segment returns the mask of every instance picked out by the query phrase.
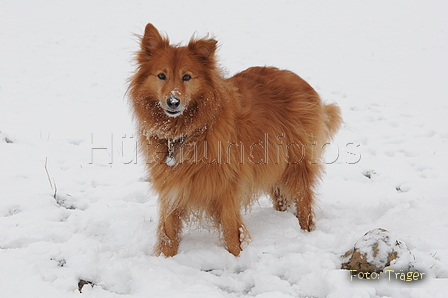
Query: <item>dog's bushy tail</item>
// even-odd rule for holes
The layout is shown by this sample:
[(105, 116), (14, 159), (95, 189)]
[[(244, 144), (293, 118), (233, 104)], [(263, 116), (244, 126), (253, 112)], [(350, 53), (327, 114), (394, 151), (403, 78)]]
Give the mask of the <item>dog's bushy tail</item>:
[(328, 104), (324, 106), (324, 110), (327, 117), (326, 116), (325, 123), (326, 125), (328, 130), (327, 135), (327, 139), (331, 139), (336, 133), (339, 129), (342, 123), (341, 111), (339, 107), (335, 104), (334, 103), (332, 104)]

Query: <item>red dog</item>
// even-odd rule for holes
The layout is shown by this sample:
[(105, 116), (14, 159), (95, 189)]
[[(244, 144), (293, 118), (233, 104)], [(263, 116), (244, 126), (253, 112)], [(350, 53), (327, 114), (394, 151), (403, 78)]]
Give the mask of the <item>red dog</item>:
[(167, 38), (162, 37), (152, 24), (147, 24), (141, 43), (141, 49), (137, 54), (138, 67), (130, 82), (129, 95), (137, 123), (150, 181), (159, 196), (160, 215), (155, 253), (173, 257), (178, 251), (183, 222), (193, 215), (210, 217), (222, 231), (227, 250), (237, 257), (241, 251), (241, 240), (246, 232), (240, 211), (263, 193), (270, 194), (275, 210), (284, 211), (291, 205), (295, 205), (298, 219), (302, 229), (309, 231), (313, 228), (314, 189), (323, 171), (323, 167), (320, 161), (322, 148), (337, 131), (341, 123), (340, 109), (336, 104), (325, 105), (311, 86), (294, 73), (269, 67), (258, 67), (250, 68), (228, 79), (224, 78), (216, 63), (215, 56), (217, 41), (213, 39), (192, 39), (187, 46), (171, 46)]

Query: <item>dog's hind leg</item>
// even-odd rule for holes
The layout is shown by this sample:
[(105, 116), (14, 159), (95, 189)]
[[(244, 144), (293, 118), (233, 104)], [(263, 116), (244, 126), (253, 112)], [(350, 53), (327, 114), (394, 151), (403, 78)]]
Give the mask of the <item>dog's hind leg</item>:
[(299, 221), (300, 225), (303, 230), (310, 231), (314, 229), (314, 213), (313, 209), (314, 201), (314, 192), (307, 187), (299, 193), (298, 197), (296, 197), (297, 201), (297, 213), (296, 215)]
[(316, 163), (311, 163), (306, 160), (299, 165), (298, 173), (296, 173), (296, 187), (295, 191), (296, 191), (297, 216), (302, 229), (305, 230), (310, 231), (314, 229), (314, 213), (313, 208), (315, 204), (315, 194), (314, 190), (317, 185), (320, 175), (322, 171), (322, 166)]
[(162, 254), (167, 257), (171, 257), (177, 254), (180, 241), (180, 236), (182, 228), (182, 219), (184, 211), (179, 209), (175, 209), (171, 212), (167, 212), (162, 206), (160, 216), (157, 234), (157, 243), (154, 249), (154, 254), (158, 255)]
[(288, 199), (287, 202), (296, 203), (296, 215), (299, 221), (301, 228), (304, 230), (310, 231), (314, 229), (314, 213), (313, 208), (315, 204), (315, 196), (314, 189), (318, 182), (322, 169), (321, 165), (311, 163), (306, 160), (297, 164), (291, 164), (285, 172), (282, 178), (282, 195)]
[(290, 204), (287, 199), (282, 193), (279, 186), (274, 186), (271, 191), (271, 197), (273, 204), (273, 206), (275, 210), (284, 212), (285, 211), (289, 208)]

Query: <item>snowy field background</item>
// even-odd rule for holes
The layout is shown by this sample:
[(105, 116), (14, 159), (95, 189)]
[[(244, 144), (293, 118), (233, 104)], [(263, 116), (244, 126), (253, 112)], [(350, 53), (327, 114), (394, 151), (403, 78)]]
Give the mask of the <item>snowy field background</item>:
[[(0, 296), (6, 297), (261, 297), (446, 297), (448, 290), (448, 187), (446, 169), (448, 161), (448, 5), (443, 1), (119, 1), (2, 1), (0, 5)], [(327, 172), (319, 189), (316, 230), (310, 233), (303, 232), (293, 214), (276, 212), (264, 197), (244, 217), (253, 239), (237, 259), (227, 252), (213, 229), (194, 227), (185, 231), (179, 255), (168, 259), (151, 256), (157, 217), (156, 196), (149, 192), (141, 161), (135, 157), (134, 131), (125, 96), (126, 80), (133, 72), (132, 55), (138, 48), (138, 40), (133, 34), (141, 34), (148, 21), (166, 33), (174, 43), (187, 42), (195, 31), (201, 37), (210, 31), (220, 42), (219, 58), (229, 76), (250, 66), (271, 65), (292, 70), (308, 81), (327, 102), (338, 102), (346, 122), (327, 152)], [(427, 275), (421, 283), (378, 281), (350, 282), (349, 273), (341, 268), (341, 255), (369, 230), (380, 227), (387, 229), (408, 246), (407, 261)], [(78, 290), (79, 279), (93, 282), (95, 287), (84, 286), (82, 295)]]

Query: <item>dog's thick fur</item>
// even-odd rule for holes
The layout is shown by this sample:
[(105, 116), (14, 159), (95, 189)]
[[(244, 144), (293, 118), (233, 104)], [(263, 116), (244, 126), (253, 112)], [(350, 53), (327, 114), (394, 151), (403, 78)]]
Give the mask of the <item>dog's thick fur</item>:
[[(187, 46), (172, 46), (167, 38), (162, 36), (152, 24), (148, 24), (141, 40), (141, 48), (136, 57), (138, 67), (134, 76), (130, 79), (129, 96), (140, 134), (141, 150), (146, 159), (147, 169), (152, 186), (158, 194), (160, 213), (157, 244), (154, 253), (172, 257), (177, 253), (183, 224), (192, 214), (210, 217), (222, 230), (225, 245), (229, 252), (236, 256), (241, 252), (241, 239), (245, 230), (241, 214), (242, 207), (246, 207), (262, 193), (270, 194), (275, 210), (284, 211), (290, 206), (295, 206), (298, 219), (302, 229), (310, 231), (313, 227), (314, 190), (323, 171), (321, 159), (322, 149), (341, 125), (340, 108), (334, 104), (325, 105), (311, 86), (293, 72), (269, 67), (256, 67), (250, 68), (228, 79), (224, 78), (215, 60), (216, 40), (207, 38), (190, 40)], [(170, 166), (165, 161), (168, 155), (174, 159), (174, 165)]]

